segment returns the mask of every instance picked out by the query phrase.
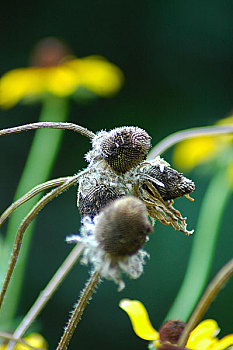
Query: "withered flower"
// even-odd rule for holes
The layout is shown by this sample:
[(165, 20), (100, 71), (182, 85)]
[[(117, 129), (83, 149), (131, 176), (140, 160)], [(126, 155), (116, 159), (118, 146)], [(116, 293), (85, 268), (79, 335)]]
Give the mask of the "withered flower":
[[(144, 170), (144, 178), (151, 182), (151, 183), (157, 190), (160, 194), (164, 201), (172, 200), (179, 197), (185, 196), (194, 191), (195, 187), (194, 183), (190, 180), (174, 169), (169, 166), (162, 167), (158, 165), (153, 166), (153, 165)], [(162, 182), (163, 186), (157, 184), (157, 181)], [(153, 180), (155, 179), (158, 181)]]
[(183, 218), (180, 212), (171, 205), (175, 202), (173, 200), (178, 197), (185, 196), (192, 201), (192, 199), (189, 195), (195, 188), (194, 183), (175, 170), (171, 168), (169, 164), (160, 157), (156, 157), (154, 160), (142, 162), (137, 168), (136, 170), (138, 178), (133, 187), (134, 195), (143, 200), (147, 207), (149, 215), (153, 218), (160, 221), (161, 223), (172, 226), (175, 230), (179, 230), (188, 235), (194, 231), (187, 231), (186, 218)]
[(127, 196), (119, 200), (114, 201), (112, 204), (107, 206), (101, 213), (95, 229), (96, 238), (99, 243), (101, 248), (113, 258), (118, 259), (125, 256), (130, 256), (138, 252), (146, 242), (148, 234), (152, 232), (152, 227), (148, 219), (146, 208), (142, 201), (131, 196)]
[(111, 187), (103, 184), (97, 185), (87, 185), (85, 192), (82, 185), (82, 191), (79, 187), (77, 204), (81, 217), (82, 218), (86, 216), (93, 218), (99, 213), (101, 209), (105, 207), (108, 203), (117, 198), (121, 197), (121, 194), (117, 191), (115, 187)]
[(87, 156), (88, 161), (93, 161), (93, 159), (104, 160), (116, 174), (124, 174), (130, 170), (134, 168), (145, 159), (147, 154), (151, 147), (151, 138), (146, 131), (138, 127), (131, 126), (131, 127), (125, 126), (127, 127), (122, 127), (116, 128), (108, 132), (104, 131), (99, 132), (93, 140), (93, 151), (89, 152)]
[(85, 246), (82, 261), (85, 264), (89, 263), (93, 264), (94, 270), (99, 272), (101, 276), (107, 279), (113, 279), (119, 286), (119, 290), (124, 289), (124, 283), (120, 277), (123, 271), (131, 278), (135, 279), (139, 277), (143, 271), (144, 259), (148, 255), (142, 248), (144, 244), (148, 239), (148, 235), (152, 232), (152, 226), (149, 220), (146, 207), (142, 201), (132, 196), (126, 196), (113, 201), (100, 211), (99, 215), (96, 215), (92, 221), (90, 217), (85, 217), (82, 222), (81, 235), (70, 236), (67, 240), (69, 242), (81, 242)]
[[(92, 150), (87, 153), (86, 159), (89, 163), (89, 178), (96, 183), (114, 187), (122, 195), (127, 195), (132, 194), (144, 201), (151, 219), (159, 220), (163, 224), (170, 225), (176, 230), (183, 232), (188, 235), (194, 232), (187, 230), (186, 218), (182, 217), (181, 213), (173, 207), (174, 199), (184, 196), (191, 200), (193, 199), (189, 195), (195, 188), (194, 183), (182, 174), (171, 168), (169, 164), (161, 158), (159, 156), (150, 161), (144, 160), (151, 145), (150, 137), (144, 130), (137, 127), (121, 127), (108, 131), (99, 131), (92, 140)], [(81, 181), (85, 182), (84, 177)]]

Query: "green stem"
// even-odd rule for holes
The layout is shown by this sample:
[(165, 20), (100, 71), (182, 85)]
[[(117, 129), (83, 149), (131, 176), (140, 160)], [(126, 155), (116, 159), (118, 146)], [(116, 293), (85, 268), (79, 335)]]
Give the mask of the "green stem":
[(227, 178), (225, 169), (220, 168), (210, 182), (202, 204), (193, 243), (191, 254), (185, 276), (182, 285), (176, 298), (165, 320), (178, 319), (186, 322), (198, 301), (206, 285), (214, 255), (217, 238), (223, 212), (231, 192), (230, 184)]
[[(55, 161), (61, 141), (62, 134), (62, 130), (37, 130), (34, 137), (30, 150), (14, 199), (15, 200), (22, 196), (29, 190), (36, 185), (47, 180), (49, 176)], [(33, 224), (26, 231), (21, 250), (13, 276), (7, 292), (5, 301), (1, 311), (0, 320), (0, 324), (3, 324), (6, 329), (11, 326), (12, 321), (15, 316), (22, 286), (26, 261), (29, 252), (33, 229)], [(42, 110), (39, 121), (55, 121), (62, 122), (67, 119), (68, 109), (67, 100), (57, 98), (50, 96), (44, 101)], [(6, 250), (5, 254), (8, 254), (8, 260), (9, 258), (9, 252), (12, 248), (14, 243), (16, 233), (22, 220), (37, 202), (40, 195), (33, 198), (18, 209), (11, 217), (9, 221), (5, 243)]]

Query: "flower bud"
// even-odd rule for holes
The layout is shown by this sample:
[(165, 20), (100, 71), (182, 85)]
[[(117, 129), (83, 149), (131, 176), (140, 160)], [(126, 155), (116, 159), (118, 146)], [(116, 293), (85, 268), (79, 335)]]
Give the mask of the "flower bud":
[(169, 342), (173, 344), (177, 344), (180, 337), (184, 329), (186, 324), (185, 323), (178, 320), (172, 320), (165, 322), (159, 331), (160, 339), (162, 343), (165, 342)]
[(110, 131), (108, 136), (104, 138), (104, 139), (101, 145), (102, 152), (102, 156), (111, 168), (118, 174), (123, 174), (139, 164), (140, 162), (144, 160), (147, 154), (151, 147), (151, 137), (143, 129), (136, 127), (120, 127)]
[(89, 187), (88, 191), (84, 196), (81, 192), (79, 193), (78, 206), (81, 217), (89, 216), (92, 218), (99, 213), (99, 211), (103, 208), (110, 202), (115, 199), (119, 198), (121, 196), (115, 188), (101, 184), (102, 185), (97, 185)]
[(112, 257), (118, 258), (135, 254), (143, 246), (147, 239), (148, 234), (152, 231), (152, 226), (149, 220), (146, 207), (142, 201), (132, 196), (125, 196), (125, 197), (115, 200), (101, 211), (99, 218), (96, 224), (95, 232), (96, 240), (98, 241), (101, 248)]
[(158, 165), (156, 166), (151, 166), (146, 169), (145, 174), (158, 181), (162, 183), (165, 186), (161, 186), (155, 182), (152, 182), (153, 185), (157, 190), (165, 201), (174, 199), (188, 194), (194, 191), (195, 187), (194, 182), (189, 179), (185, 177), (180, 173), (168, 166), (161, 167)]

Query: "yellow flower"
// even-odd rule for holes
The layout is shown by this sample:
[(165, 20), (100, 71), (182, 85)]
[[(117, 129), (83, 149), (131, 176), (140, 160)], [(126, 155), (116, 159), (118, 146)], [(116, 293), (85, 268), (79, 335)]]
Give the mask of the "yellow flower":
[(119, 68), (102, 57), (93, 55), (83, 58), (69, 59), (55, 66), (39, 67), (32, 67), (15, 69), (8, 72), (3, 75), (0, 80), (0, 107), (5, 108), (10, 108), (16, 104), (21, 100), (25, 98), (32, 98), (39, 97), (45, 93), (50, 93), (59, 97), (66, 97), (72, 94), (81, 87), (85, 88), (99, 96), (104, 97), (109, 97), (118, 92), (122, 85), (123, 81), (123, 74)]
[[(174, 152), (173, 158), (177, 168), (183, 169), (185, 171), (191, 170), (193, 168), (197, 165), (205, 162), (212, 159), (216, 156), (219, 156), (220, 153), (228, 148), (232, 147), (233, 143), (233, 136), (229, 135), (220, 135), (218, 136), (209, 136), (195, 137), (181, 142), (175, 147)], [(215, 124), (217, 125), (233, 125), (233, 116), (232, 116), (222, 119)]]
[[(224, 350), (233, 345), (233, 334), (230, 334), (218, 340), (217, 335), (220, 330), (216, 321), (209, 319), (201, 322), (190, 334), (187, 342), (186, 347), (191, 350)], [(154, 346), (155, 348), (159, 346), (159, 332), (156, 331), (151, 324), (146, 310), (141, 301), (124, 299), (120, 302), (120, 306), (128, 315), (131, 321), (134, 330), (137, 335), (141, 338), (147, 340), (154, 341)]]
[[(46, 349), (48, 348), (47, 343), (43, 337), (40, 334), (36, 333), (32, 333), (29, 335), (22, 339), (28, 344), (35, 348), (42, 349)], [(19, 342), (15, 345), (14, 350), (29, 350), (32, 349), (28, 346)], [(8, 345), (0, 345), (0, 350), (5, 350), (7, 346)]]

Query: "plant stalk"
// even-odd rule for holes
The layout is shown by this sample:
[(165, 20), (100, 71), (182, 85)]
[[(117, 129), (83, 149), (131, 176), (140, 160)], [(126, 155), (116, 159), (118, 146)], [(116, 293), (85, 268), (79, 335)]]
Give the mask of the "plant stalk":
[(197, 225), (194, 235), (194, 239), (190, 257), (183, 282), (176, 298), (172, 306), (165, 319), (166, 320), (178, 319), (186, 322), (198, 301), (206, 285), (214, 256), (218, 233), (223, 213), (232, 190), (228, 179), (226, 173), (225, 169), (220, 168), (210, 182), (203, 200)]
[(80, 320), (83, 313), (97, 285), (100, 280), (100, 276), (98, 272), (94, 271), (88, 281), (84, 289), (81, 294), (81, 296), (76, 305), (75, 305), (70, 318), (62, 336), (56, 350), (63, 350), (67, 349), (67, 348), (76, 328), (77, 325)]
[[(63, 131), (61, 130), (56, 130), (52, 132), (49, 130), (37, 130), (35, 134), (25, 166), (15, 195), (15, 201), (22, 196), (33, 187), (47, 180), (53, 167), (59, 148)], [(33, 229), (33, 224), (27, 230), (27, 232), (19, 259), (6, 295), (5, 302), (1, 311), (0, 319), (0, 323), (6, 330), (10, 327), (15, 316), (22, 286), (24, 277), (24, 272), (30, 245)], [(14, 243), (16, 233), (21, 221), (38, 201), (38, 196), (35, 196), (29, 203), (25, 203), (23, 207), (19, 208), (11, 217), (9, 221), (6, 238), (4, 246), (5, 250), (5, 260), (9, 259), (10, 252)], [(50, 96), (44, 102), (39, 120), (41, 121), (54, 120), (62, 122), (66, 120), (68, 112), (68, 101)]]
[[(83, 249), (83, 244), (77, 244), (73, 249), (65, 260), (54, 275), (50, 281), (44, 289), (39, 295), (35, 302), (13, 334), (13, 337), (17, 339), (22, 338), (24, 334), (28, 329), (36, 318), (40, 313), (51, 298), (60, 285), (74, 265), (77, 261)], [(15, 341), (11, 341), (7, 346), (6, 350), (12, 350), (15, 345)]]
[(201, 319), (209, 306), (224, 285), (233, 275), (233, 259), (231, 259), (218, 273), (211, 282), (207, 288), (196, 307), (189, 320), (183, 332), (182, 333), (178, 343), (179, 346), (185, 346), (187, 342), (190, 333), (198, 323)]

